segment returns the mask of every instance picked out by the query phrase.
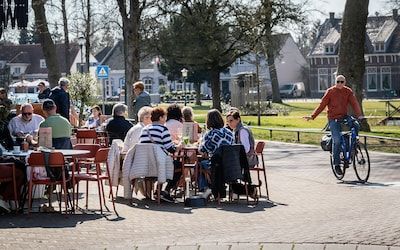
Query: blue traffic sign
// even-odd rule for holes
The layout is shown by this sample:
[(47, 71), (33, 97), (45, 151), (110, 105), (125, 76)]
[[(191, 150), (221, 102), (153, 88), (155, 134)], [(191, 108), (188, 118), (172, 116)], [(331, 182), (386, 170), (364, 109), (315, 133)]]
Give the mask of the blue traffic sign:
[(96, 69), (96, 72), (97, 78), (102, 79), (108, 78), (109, 76), (109, 69), (108, 65), (98, 65)]

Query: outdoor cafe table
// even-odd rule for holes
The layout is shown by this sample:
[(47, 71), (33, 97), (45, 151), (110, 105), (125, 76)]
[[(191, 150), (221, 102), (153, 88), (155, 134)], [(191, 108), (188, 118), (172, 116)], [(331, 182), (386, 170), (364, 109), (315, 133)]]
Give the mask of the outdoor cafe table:
[[(60, 152), (66, 157), (70, 157), (84, 155), (90, 153), (90, 151), (88, 150), (83, 150), (65, 149), (54, 149), (56, 150), (51, 150), (51, 152)], [(36, 152), (33, 150), (29, 150), (25, 152), (23, 151), (17, 152), (19, 153), (12, 151), (5, 151), (4, 150), (3, 155), (7, 156), (11, 156), (23, 158), (29, 156), (32, 152)]]

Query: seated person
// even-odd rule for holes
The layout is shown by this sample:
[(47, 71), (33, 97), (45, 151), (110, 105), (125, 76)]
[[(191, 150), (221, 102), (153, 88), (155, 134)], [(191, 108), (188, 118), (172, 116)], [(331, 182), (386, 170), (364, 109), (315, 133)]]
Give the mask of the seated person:
[[(224, 127), (224, 121), (222, 116), (220, 112), (216, 109), (212, 109), (207, 113), (206, 124), (208, 130), (202, 139), (199, 151), (203, 153), (203, 157), (206, 160), (202, 160), (200, 163), (201, 168), (206, 169), (210, 169), (210, 161), (209, 159), (216, 151), (221, 145), (232, 145), (234, 142), (234, 136), (232, 132), (228, 129)], [(211, 189), (209, 189), (205, 177), (201, 174), (199, 181), (199, 190), (205, 190), (204, 194), (205, 198), (211, 193)]]
[(9, 150), (13, 149), (14, 142), (13, 141), (10, 133), (8, 128), (8, 124), (7, 120), (8, 112), (6, 107), (2, 105), (0, 105), (0, 140), (1, 148), (4, 149)]
[(196, 124), (198, 128), (197, 127), (197, 132), (200, 133), (202, 132), (200, 125), (195, 121), (194, 122), (193, 115), (193, 109), (191, 107), (187, 106), (182, 109), (183, 121), (186, 122), (191, 122)]
[(168, 129), (171, 135), (172, 141), (178, 143), (182, 138), (182, 131), (183, 127), (182, 120), (182, 112), (180, 106), (177, 104), (172, 104), (168, 106), (167, 111), (167, 120), (165, 124), (165, 125)]
[(0, 88), (0, 105), (5, 107), (5, 109), (7, 112), (6, 116), (8, 122), (11, 118), (11, 114), (12, 102), (9, 98), (8, 100), (7, 91), (5, 88)]
[(113, 106), (112, 113), (113, 117), (109, 119), (107, 124), (106, 127), (106, 132), (108, 133), (109, 139), (109, 145), (111, 145), (113, 140), (115, 139), (119, 139), (123, 141), (125, 140), (126, 135), (129, 130), (133, 125), (129, 121), (125, 119), (125, 117), (127, 110), (127, 106), (121, 103), (118, 103)]
[(51, 127), (52, 129), (52, 146), (56, 149), (72, 149), (72, 144), (70, 139), (71, 135), (71, 125), (67, 119), (56, 113), (57, 107), (53, 100), (47, 98), (43, 103), (43, 111), (46, 117), (46, 119), (40, 124), (40, 128)]
[(20, 106), (21, 113), (17, 116), (11, 119), (8, 126), (11, 135), (17, 138), (25, 138), (28, 143), (33, 144), (37, 144), (32, 139), (37, 136), (38, 128), (39, 130), (39, 124), (45, 119), (41, 116), (33, 113), (34, 110), (32, 105), (30, 103), (26, 103)]
[[(166, 121), (166, 113), (164, 109), (160, 107), (152, 109), (151, 115), (151, 119), (152, 123), (148, 126), (144, 127), (140, 136), (140, 143), (153, 143), (159, 145), (166, 151), (172, 154), (176, 152), (177, 148), (171, 140), (171, 136), (167, 127), (163, 125)], [(174, 201), (169, 193), (172, 188), (176, 186), (176, 184), (180, 177), (181, 173), (177, 173), (177, 175), (175, 170), (173, 180), (169, 180), (167, 185), (165, 189), (161, 194), (161, 199), (168, 202), (172, 202)], [(181, 167), (174, 162), (174, 163), (174, 169)]]
[(232, 110), (227, 114), (226, 119), (228, 125), (230, 129), (234, 132), (235, 138), (235, 143), (243, 145), (248, 159), (249, 165), (250, 168), (257, 164), (255, 159), (258, 157), (255, 154), (255, 141), (252, 133), (250, 129), (242, 124), (241, 121), (240, 114), (238, 110)]
[(152, 123), (151, 119), (151, 115), (152, 109), (151, 107), (147, 106), (143, 107), (139, 110), (138, 115), (139, 122), (128, 131), (124, 141), (124, 145), (123, 152), (126, 152), (136, 144), (139, 143), (140, 136), (143, 128), (148, 125)]
[(96, 105), (91, 108), (91, 114), (88, 119), (85, 123), (84, 127), (89, 128), (96, 128), (100, 126), (101, 125), (100, 116), (101, 115), (102, 115), (100, 107), (97, 105)]

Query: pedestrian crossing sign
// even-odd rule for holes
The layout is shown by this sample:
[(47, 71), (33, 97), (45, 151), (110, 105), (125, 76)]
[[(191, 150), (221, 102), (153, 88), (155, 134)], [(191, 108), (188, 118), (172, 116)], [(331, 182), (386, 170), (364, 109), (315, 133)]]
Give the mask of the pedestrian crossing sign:
[(98, 65), (96, 69), (96, 72), (97, 78), (101, 79), (108, 78), (109, 76), (109, 67), (106, 65)]

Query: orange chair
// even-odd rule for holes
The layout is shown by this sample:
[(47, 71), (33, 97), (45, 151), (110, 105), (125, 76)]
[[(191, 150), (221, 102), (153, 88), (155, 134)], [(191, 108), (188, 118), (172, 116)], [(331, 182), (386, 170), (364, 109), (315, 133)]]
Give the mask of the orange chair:
[[(87, 150), (90, 152), (89, 153), (82, 155), (73, 158), (73, 163), (71, 176), (73, 184), (73, 188), (75, 188), (75, 181), (74, 177), (76, 172), (80, 173), (81, 168), (85, 168), (86, 167), (90, 168), (94, 163), (94, 159), (97, 152), (100, 148), (100, 145), (96, 144), (77, 144), (72, 147), (76, 150)], [(73, 200), (73, 206), (75, 209), (75, 197)], [(86, 191), (88, 194), (88, 185), (86, 185)]]
[[(112, 192), (112, 182), (110, 176), (107, 160), (109, 148), (100, 148), (96, 153), (93, 161), (93, 165), (95, 165), (95, 171), (93, 172), (90, 171), (90, 167), (87, 167), (86, 173), (78, 173), (74, 175), (74, 181), (77, 185), (77, 193), (79, 193), (79, 181), (87, 181), (87, 186), (90, 181), (95, 181), (98, 185), (98, 192), (99, 196), (100, 208), (101, 213), (103, 213), (102, 205), (104, 201), (104, 205), (109, 212), (107, 205), (106, 207), (105, 195), (104, 191), (103, 180), (108, 180), (110, 188), (111, 196), (114, 212), (118, 215), (116, 211), (113, 193)], [(86, 210), (88, 206), (88, 189), (87, 187), (86, 198)], [(102, 164), (106, 166), (106, 170), (104, 174), (101, 167), (101, 166)], [(78, 197), (76, 203), (78, 207)]]
[(98, 142), (96, 130), (92, 129), (77, 129), (76, 132), (77, 143), (88, 144), (98, 144)]
[(0, 163), (0, 172), (4, 172), (9, 171), (10, 167), (12, 170), (12, 174), (13, 175), (9, 176), (0, 177), (0, 183), (11, 182), (12, 182), (13, 186), (14, 196), (15, 207), (17, 211), (18, 207), (18, 198), (17, 194), (16, 177), (15, 164), (13, 163)]
[[(61, 194), (64, 190), (63, 198), (65, 205), (66, 213), (68, 209), (67, 193), (68, 194), (66, 182), (71, 180), (65, 176), (65, 162), (64, 155), (59, 152), (49, 152), (49, 158), (47, 164), (51, 169), (57, 169), (61, 170), (61, 180), (52, 180), (48, 177), (42, 178), (37, 178), (34, 174), (34, 168), (46, 168), (45, 156), (43, 152), (32, 152), (28, 159), (28, 163), (31, 168), (29, 175), (30, 176), (29, 180), (29, 184), (28, 195), (29, 195), (28, 202), (28, 215), (31, 209), (32, 203), (32, 189), (34, 185), (61, 185)], [(61, 211), (61, 202), (60, 203), (60, 213)], [(50, 197), (49, 198), (49, 202), (51, 202)]]
[(268, 185), (267, 180), (265, 163), (264, 162), (263, 151), (265, 147), (265, 142), (263, 141), (259, 141), (256, 146), (255, 151), (259, 160), (259, 162), (255, 167), (251, 168), (250, 167), (250, 171), (257, 171), (258, 181), (259, 185), (258, 186), (260, 194), (261, 197), (261, 185), (260, 172), (263, 172), (264, 179), (265, 183), (266, 191), (266, 196), (268, 200), (269, 198)]

